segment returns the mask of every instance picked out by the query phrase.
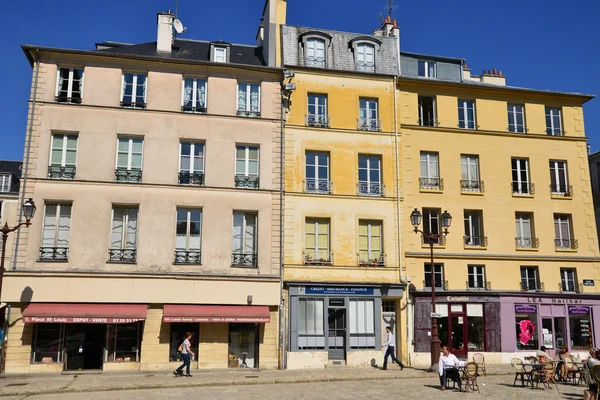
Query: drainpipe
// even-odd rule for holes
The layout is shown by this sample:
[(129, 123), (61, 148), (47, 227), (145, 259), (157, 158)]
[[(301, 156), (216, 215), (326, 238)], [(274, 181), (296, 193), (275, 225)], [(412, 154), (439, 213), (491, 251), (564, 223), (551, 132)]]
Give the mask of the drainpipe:
[(401, 214), (400, 193), (401, 195), (400, 186), (400, 180), (399, 151), (398, 147), (399, 143), (399, 138), (397, 114), (397, 93), (396, 87), (397, 77), (395, 74), (392, 88), (394, 96), (394, 121), (395, 163), (396, 195), (397, 199), (396, 201), (398, 220), (397, 226), (398, 244), (398, 254), (399, 276), (399, 282), (403, 282), (402, 267), (401, 259), (402, 255), (401, 234), (401, 223), (402, 219)]
[(279, 335), (279, 346), (281, 353), (281, 358), (280, 367), (285, 370), (286, 366), (286, 334), (284, 312), (283, 283), (283, 249), (284, 209), (284, 96), (283, 85), (281, 91), (280, 124), (280, 171), (279, 175), (280, 180), (279, 197), (280, 218), (279, 249), (279, 262), (280, 288), (279, 292), (280, 296), (279, 315), (279, 326), (280, 330)]
[[(25, 200), (25, 194), (29, 164), (31, 147), (33, 124), (37, 97), (37, 93), (39, 72), (39, 52), (37, 48), (35, 51), (35, 59), (36, 71), (34, 80), (34, 84), (32, 106), (29, 118), (29, 123), (28, 138), (26, 148), (25, 160), (24, 161), (25, 167), (22, 171), (22, 178), (20, 190), (21, 192), (21, 198), (18, 225), (23, 221), (23, 210), (22, 205)], [(11, 305), (8, 303), (3, 330), (2, 353), (0, 365), (0, 372), (4, 375), (6, 358), (6, 344), (8, 336), (8, 330), (11, 312)], [(15, 248), (13, 260), (12, 270), (16, 269), (20, 239), (20, 229), (17, 229), (14, 247)]]

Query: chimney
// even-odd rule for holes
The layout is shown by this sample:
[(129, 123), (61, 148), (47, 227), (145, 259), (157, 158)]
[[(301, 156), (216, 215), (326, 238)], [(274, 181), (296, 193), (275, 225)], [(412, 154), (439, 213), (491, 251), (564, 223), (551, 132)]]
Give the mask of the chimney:
[(172, 25), (174, 20), (174, 16), (170, 11), (166, 12), (159, 12), (157, 16), (157, 22), (158, 26), (157, 35), (157, 40), (156, 51), (159, 53), (171, 53), (172, 49), (173, 37), (173, 30)]
[(281, 58), (282, 53), (281, 32), (281, 25), (286, 24), (287, 0), (266, 0), (262, 16), (263, 36), (262, 45), (264, 58), (268, 66), (274, 67), (283, 65)]
[(264, 37), (264, 18), (261, 18), (261, 22), (258, 29), (256, 36), (256, 43), (258, 47), (261, 47), (263, 45)]

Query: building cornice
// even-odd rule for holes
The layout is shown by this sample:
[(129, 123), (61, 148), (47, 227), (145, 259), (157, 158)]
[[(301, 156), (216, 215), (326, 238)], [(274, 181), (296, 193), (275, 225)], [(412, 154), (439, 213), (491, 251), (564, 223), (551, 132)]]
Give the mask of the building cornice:
[(51, 271), (24, 269), (21, 269), (16, 271), (6, 271), (4, 275), (8, 278), (13, 277), (33, 277), (37, 278), (41, 277), (56, 278), (101, 278), (128, 279), (132, 278), (137, 279), (166, 279), (189, 280), (197, 280), (200, 278), (203, 280), (251, 281), (272, 282), (279, 282), (279, 275), (249, 275), (217, 274), (162, 272), (151, 273), (143, 272), (118, 272), (88, 271)]
[[(469, 253), (451, 253), (435, 252), (433, 256), (437, 259), (463, 259), (476, 260), (487, 259), (491, 260), (530, 261), (552, 261), (561, 262), (565, 261), (576, 262), (600, 262), (600, 257), (588, 256), (556, 255), (530, 255), (492, 254), (483, 254), (479, 253), (475, 254)], [(429, 251), (423, 252), (414, 252), (408, 251), (404, 253), (406, 257), (415, 258), (424, 258), (429, 259), (431, 255)]]

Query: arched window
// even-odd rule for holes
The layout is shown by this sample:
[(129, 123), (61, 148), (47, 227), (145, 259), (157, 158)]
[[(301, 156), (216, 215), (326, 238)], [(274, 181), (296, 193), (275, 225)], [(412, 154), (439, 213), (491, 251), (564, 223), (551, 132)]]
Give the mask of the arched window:
[(375, 46), (371, 44), (367, 43), (358, 43), (356, 47), (356, 57), (357, 69), (358, 71), (375, 72)]

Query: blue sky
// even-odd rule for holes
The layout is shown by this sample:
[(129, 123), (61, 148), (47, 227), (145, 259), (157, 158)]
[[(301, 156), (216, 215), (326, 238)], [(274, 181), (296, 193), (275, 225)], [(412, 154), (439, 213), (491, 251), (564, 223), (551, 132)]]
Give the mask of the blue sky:
[[(600, 75), (596, 69), (600, 62), (600, 29), (598, 23), (600, 0), (505, 0), (501, 1), (459, 0), (397, 1), (395, 16), (401, 29), (401, 48), (406, 51), (465, 58), (474, 74), (486, 69), (498, 68), (506, 75), (508, 84), (532, 88), (600, 94)], [(22, 159), (27, 115), (27, 102), (32, 70), (19, 47), (24, 44), (81, 49), (94, 49), (94, 43), (108, 40), (135, 43), (154, 41), (156, 37), (156, 12), (174, 8), (175, 0), (77, 0), (3, 1), (4, 18), (0, 27), (3, 55), (0, 72), (3, 79), (0, 94), (0, 159)], [(179, 17), (189, 29), (184, 36), (193, 39), (216, 40), (253, 44), (265, 0), (238, 0), (216, 1), (179, 0)], [(379, 13), (385, 12), (385, 0), (288, 0), (288, 24), (366, 33), (370, 33), (380, 25)], [(600, 151), (600, 99), (594, 99), (584, 106), (586, 131), (593, 151)]]

